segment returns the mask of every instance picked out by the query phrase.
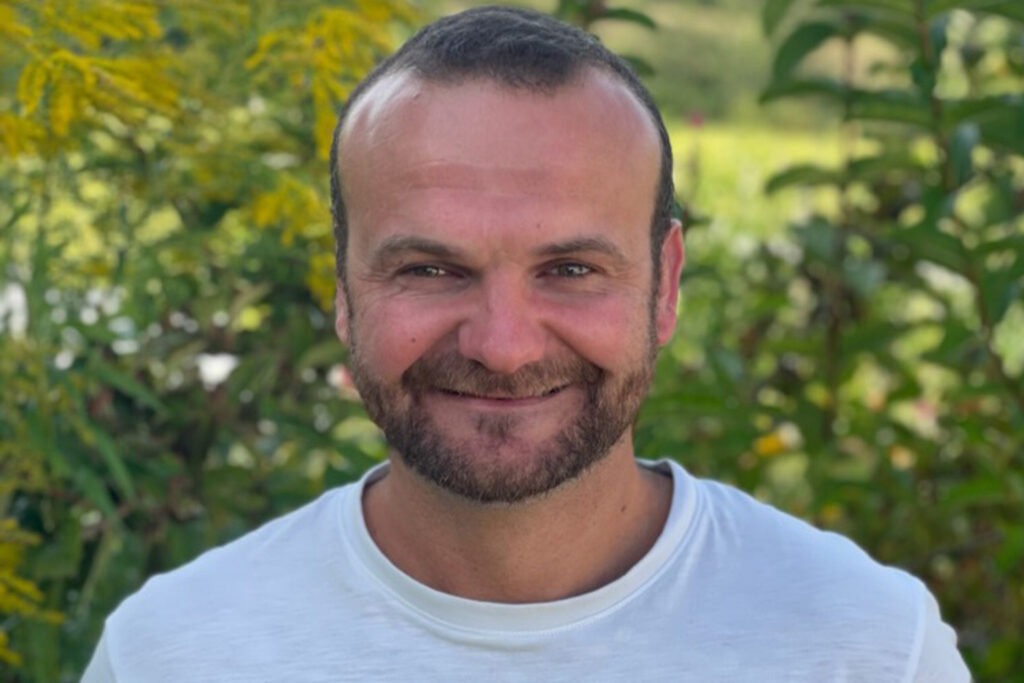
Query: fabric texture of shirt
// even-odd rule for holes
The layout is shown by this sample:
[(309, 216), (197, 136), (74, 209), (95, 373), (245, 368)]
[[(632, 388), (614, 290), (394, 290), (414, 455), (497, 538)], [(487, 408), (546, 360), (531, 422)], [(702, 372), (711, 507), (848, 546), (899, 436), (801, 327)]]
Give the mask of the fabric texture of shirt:
[(692, 477), (673, 461), (647, 464), (672, 476), (674, 496), (664, 530), (650, 551), (622, 577), (594, 591), (559, 601), (531, 604), (503, 604), (469, 600), (433, 590), (403, 573), (380, 552), (367, 531), (360, 502), (365, 484), (384, 473), (386, 465), (371, 470), (360, 482), (327, 492), (313, 502), (171, 572), (151, 578), (139, 592), (126, 599), (108, 619), (83, 683), (169, 682), (434, 680), (549, 681), (585, 679), (599, 681), (960, 683), (971, 678), (957, 650), (955, 632), (941, 620), (935, 600), (920, 581), (905, 572), (876, 563), (848, 539), (816, 529), (729, 486)]

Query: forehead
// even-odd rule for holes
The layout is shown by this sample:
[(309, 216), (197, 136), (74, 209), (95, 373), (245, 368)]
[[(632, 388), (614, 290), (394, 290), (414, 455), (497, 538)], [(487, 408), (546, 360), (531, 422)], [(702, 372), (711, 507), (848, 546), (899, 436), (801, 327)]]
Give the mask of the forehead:
[(399, 172), (415, 184), (418, 176), (428, 182), (439, 168), (470, 183), (498, 176), (542, 191), (553, 175), (563, 171), (562, 190), (575, 184), (592, 183), (601, 170), (615, 169), (614, 177), (631, 182), (620, 190), (649, 194), (653, 203), (661, 157), (660, 140), (649, 113), (623, 82), (606, 71), (586, 69), (571, 81), (551, 91), (535, 91), (510, 87), (486, 78), (472, 78), (455, 83), (426, 82), (407, 71), (387, 75), (365, 92), (348, 114), (339, 139), (340, 160), (346, 203), (367, 189), (362, 181), (379, 182), (381, 172), (391, 178)]

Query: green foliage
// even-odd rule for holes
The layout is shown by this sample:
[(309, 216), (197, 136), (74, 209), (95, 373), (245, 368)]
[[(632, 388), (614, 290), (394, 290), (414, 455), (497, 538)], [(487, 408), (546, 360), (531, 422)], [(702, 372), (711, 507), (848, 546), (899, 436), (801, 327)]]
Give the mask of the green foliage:
[(0, 679), (36, 681), (76, 680), (98, 637), (104, 616), (149, 575), (169, 569), (358, 474), (383, 453), (357, 403), (344, 399), (343, 351), (332, 337), (333, 264), (325, 160), (338, 105), (366, 70), (395, 46), (416, 17), (404, 0), (217, 2), (129, 0), (0, 0), (0, 196), (0, 491)]
[[(1017, 3), (904, 0), (787, 2), (768, 1), (762, 19), (775, 45), (774, 76), (762, 98), (823, 101), (843, 123), (835, 145), (846, 150), (838, 164), (804, 163), (782, 169), (766, 183), (768, 192), (839, 197), (831, 208), (810, 211), (791, 225), (788, 233), (750, 244), (738, 259), (736, 235), (718, 239), (701, 229), (690, 233), (691, 266), (684, 275), (682, 334), (659, 369), (656, 394), (638, 427), (647, 452), (678, 452), (691, 469), (736, 482), (803, 516), (852, 536), (882, 561), (903, 566), (924, 579), (939, 596), (946, 618), (960, 630), (961, 645), (977, 680), (1007, 681), (1024, 670), (1024, 549), (1019, 523), (1024, 516), (1024, 357), (1019, 351), (1024, 328), (1024, 117), (1024, 34)], [(812, 59), (821, 50), (834, 50), (841, 56), (832, 72)]]

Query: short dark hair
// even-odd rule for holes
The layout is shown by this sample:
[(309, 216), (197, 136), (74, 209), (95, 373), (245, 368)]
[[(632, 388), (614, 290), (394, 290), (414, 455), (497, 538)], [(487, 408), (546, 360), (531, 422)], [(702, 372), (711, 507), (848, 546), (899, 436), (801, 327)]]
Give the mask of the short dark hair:
[(663, 120), (650, 94), (627, 63), (602, 45), (597, 38), (575, 27), (538, 12), (519, 8), (491, 6), (472, 9), (440, 19), (420, 30), (395, 53), (381, 62), (354, 88), (341, 112), (335, 129), (330, 156), (331, 203), (336, 250), (336, 274), (344, 279), (348, 229), (346, 210), (342, 192), (338, 158), (339, 136), (347, 116), (362, 95), (386, 75), (407, 71), (426, 82), (457, 84), (472, 78), (484, 78), (515, 89), (550, 93), (571, 82), (586, 67), (596, 68), (613, 74), (637, 97), (647, 111), (658, 133), (661, 149), (660, 174), (651, 224), (651, 247), (656, 287), (660, 269), (660, 249), (671, 224), (674, 195), (671, 146)]

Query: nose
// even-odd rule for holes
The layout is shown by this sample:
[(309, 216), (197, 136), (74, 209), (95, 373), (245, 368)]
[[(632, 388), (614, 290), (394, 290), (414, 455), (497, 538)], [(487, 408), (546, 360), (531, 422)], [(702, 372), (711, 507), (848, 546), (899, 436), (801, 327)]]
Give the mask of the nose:
[(458, 336), (459, 350), (463, 356), (477, 361), (495, 373), (512, 374), (524, 366), (543, 359), (548, 335), (543, 324), (541, 312), (536, 302), (532, 301), (527, 286), (510, 277), (495, 276), (481, 283), (480, 294), (472, 312), (459, 329)]

